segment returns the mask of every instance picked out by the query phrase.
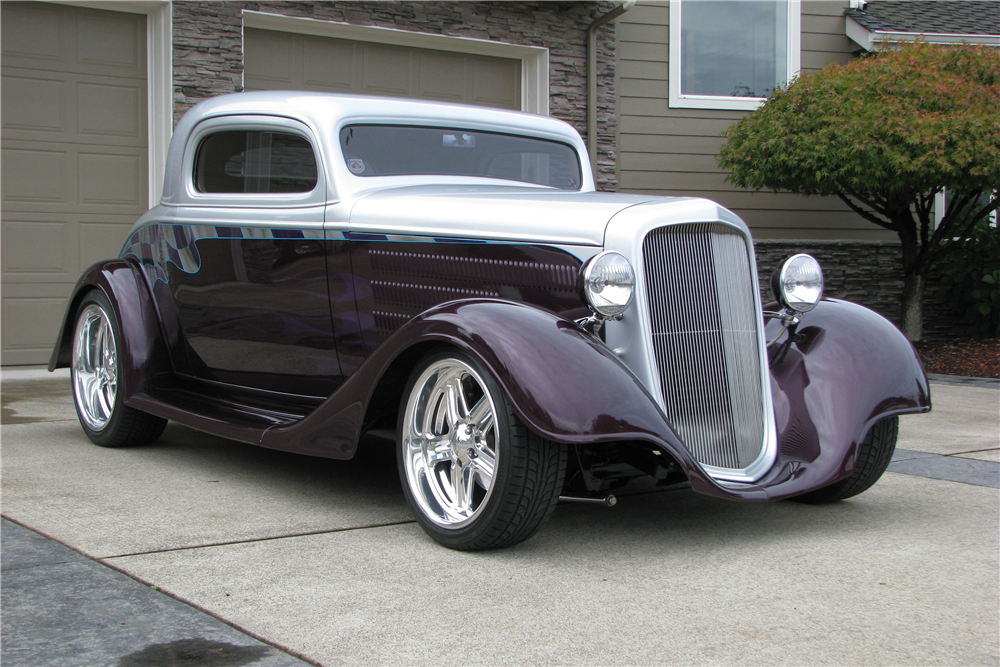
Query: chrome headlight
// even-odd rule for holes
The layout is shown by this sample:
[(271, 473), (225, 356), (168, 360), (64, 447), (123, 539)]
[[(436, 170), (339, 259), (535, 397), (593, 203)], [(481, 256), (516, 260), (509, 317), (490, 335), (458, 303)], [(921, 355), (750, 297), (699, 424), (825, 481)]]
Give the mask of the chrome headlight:
[(777, 300), (786, 308), (797, 312), (804, 313), (814, 308), (823, 296), (824, 280), (822, 270), (817, 260), (808, 254), (796, 254), (785, 261), (772, 275), (771, 287)]
[(606, 319), (617, 318), (627, 309), (633, 298), (635, 283), (635, 274), (628, 260), (622, 254), (612, 251), (605, 251), (593, 257), (585, 263), (581, 270), (580, 279), (581, 289), (588, 305), (599, 316)]

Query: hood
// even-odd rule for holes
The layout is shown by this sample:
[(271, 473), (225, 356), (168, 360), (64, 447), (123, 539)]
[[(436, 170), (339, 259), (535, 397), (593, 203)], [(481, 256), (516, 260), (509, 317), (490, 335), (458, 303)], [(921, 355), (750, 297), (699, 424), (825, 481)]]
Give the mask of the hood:
[(624, 209), (655, 200), (669, 201), (665, 198), (655, 196), (594, 192), (563, 191), (530, 186), (448, 185), (444, 186), (411, 186), (372, 191), (362, 196), (351, 209), (349, 227), (350, 232), (410, 235), (572, 245), (603, 246), (608, 221)]

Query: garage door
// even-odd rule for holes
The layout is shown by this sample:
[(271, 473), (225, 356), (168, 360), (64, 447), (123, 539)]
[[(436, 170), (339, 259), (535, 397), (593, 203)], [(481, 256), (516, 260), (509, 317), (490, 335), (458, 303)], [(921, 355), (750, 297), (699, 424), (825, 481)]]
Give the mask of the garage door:
[(390, 45), (251, 28), (246, 28), (244, 33), (245, 85), (246, 90), (306, 90), (359, 93), (451, 101), (516, 110), (521, 108), (521, 60)]
[(47, 363), (69, 292), (83, 269), (101, 259), (116, 256), (129, 227), (147, 208), (146, 49), (145, 15), (38, 3), (3, 3), (0, 12), (2, 27), (2, 279), (2, 364), (36, 364)]

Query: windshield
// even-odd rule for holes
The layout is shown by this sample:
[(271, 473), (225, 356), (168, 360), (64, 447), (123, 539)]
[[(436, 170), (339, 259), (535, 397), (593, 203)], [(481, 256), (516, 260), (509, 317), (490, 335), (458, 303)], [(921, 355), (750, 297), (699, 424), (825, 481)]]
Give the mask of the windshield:
[(569, 145), (554, 141), (507, 134), (452, 128), (438, 128), (391, 125), (352, 125), (342, 128), (340, 135), (341, 146), (348, 169), (357, 176), (434, 175), (474, 176), (524, 182), (575, 191), (581, 187), (581, 171), (576, 151)]

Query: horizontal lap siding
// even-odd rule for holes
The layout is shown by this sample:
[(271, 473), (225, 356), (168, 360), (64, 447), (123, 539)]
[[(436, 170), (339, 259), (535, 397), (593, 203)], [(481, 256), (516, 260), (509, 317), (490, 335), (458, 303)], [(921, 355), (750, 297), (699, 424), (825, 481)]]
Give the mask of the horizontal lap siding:
[[(725, 182), (726, 174), (715, 165), (715, 158), (725, 139), (720, 135), (733, 123), (745, 116), (746, 112), (692, 109), (670, 109), (668, 102), (669, 12), (667, 3), (641, 2), (618, 21), (619, 156), (619, 179), (622, 191), (672, 196), (703, 196), (731, 208), (749, 223), (756, 238), (852, 239), (875, 240), (892, 239), (892, 235), (861, 219), (836, 198), (803, 197), (786, 193), (748, 192)], [(845, 63), (852, 57), (852, 43), (845, 35), (844, 2), (808, 2), (802, 2), (801, 33), (803, 71), (813, 71), (830, 62)]]

